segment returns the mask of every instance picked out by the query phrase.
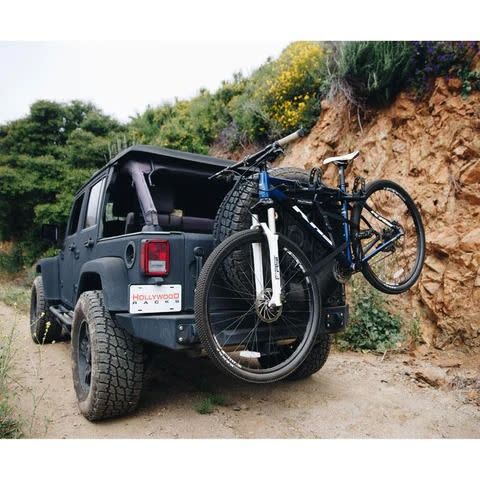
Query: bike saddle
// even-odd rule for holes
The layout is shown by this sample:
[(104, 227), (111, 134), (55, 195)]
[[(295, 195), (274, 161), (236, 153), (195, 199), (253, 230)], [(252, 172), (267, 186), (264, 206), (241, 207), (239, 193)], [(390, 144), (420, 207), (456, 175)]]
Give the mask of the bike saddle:
[(352, 153), (340, 156), (332, 157), (326, 158), (328, 159), (323, 160), (323, 164), (325, 165), (330, 163), (334, 163), (337, 165), (346, 165), (348, 162), (353, 160), (359, 156), (360, 152), (358, 151), (357, 151), (352, 152)]

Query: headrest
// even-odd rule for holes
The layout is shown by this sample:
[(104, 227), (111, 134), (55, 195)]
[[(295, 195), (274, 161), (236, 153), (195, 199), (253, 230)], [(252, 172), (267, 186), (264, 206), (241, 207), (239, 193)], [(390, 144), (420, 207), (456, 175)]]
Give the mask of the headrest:
[(160, 185), (151, 187), (151, 195), (157, 211), (157, 213), (164, 214), (169, 214), (173, 212), (174, 208), (174, 191), (172, 186), (166, 185)]
[(115, 217), (126, 217), (129, 211), (127, 203), (124, 198), (120, 197), (114, 200), (112, 207), (112, 215)]

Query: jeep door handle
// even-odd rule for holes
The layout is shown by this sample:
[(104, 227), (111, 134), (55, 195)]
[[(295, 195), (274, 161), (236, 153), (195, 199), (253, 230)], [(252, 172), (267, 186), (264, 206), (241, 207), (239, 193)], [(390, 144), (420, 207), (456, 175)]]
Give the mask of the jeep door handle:
[(91, 248), (93, 247), (95, 242), (94, 241), (92, 238), (89, 238), (88, 240), (84, 242), (84, 246), (87, 248)]

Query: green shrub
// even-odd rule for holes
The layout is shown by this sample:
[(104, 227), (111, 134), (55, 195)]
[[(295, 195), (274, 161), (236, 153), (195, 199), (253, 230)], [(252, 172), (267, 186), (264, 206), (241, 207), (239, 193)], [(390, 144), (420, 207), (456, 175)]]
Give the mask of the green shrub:
[(317, 120), (320, 110), (320, 89), (325, 73), (324, 50), (318, 42), (294, 42), (285, 49), (277, 60), (269, 60), (253, 74), (247, 81), (244, 94), (234, 99), (230, 105), (232, 117), (239, 129), (249, 141), (258, 141), (288, 133), (302, 125), (308, 128)]
[(214, 407), (213, 403), (209, 397), (208, 397), (204, 399), (200, 402), (200, 403), (196, 405), (196, 410), (200, 415), (211, 414), (213, 411)]
[(474, 90), (480, 90), (480, 71), (461, 70), (457, 73), (462, 81), (462, 95), (467, 96)]
[(342, 42), (333, 48), (328, 66), (330, 74), (328, 80), (324, 85), (324, 91), (328, 90), (333, 94), (340, 91), (353, 103), (360, 106), (368, 106), (377, 107), (385, 105), (392, 101), (395, 96), (406, 83), (413, 66), (413, 47), (409, 42), (375, 41), (362, 41), (360, 42)]
[(210, 394), (199, 403), (195, 407), (196, 411), (201, 414), (209, 414), (213, 413), (214, 408), (216, 405), (221, 406), (225, 405), (226, 401), (223, 395), (215, 393)]
[(0, 439), (16, 439), (21, 437), (21, 429), (20, 425), (18, 421), (13, 415), (12, 409), (8, 403), (6, 399), (0, 399)]
[(461, 78), (463, 82), (462, 94), (466, 95), (474, 88), (478, 88), (478, 75), (474, 72), (470, 71), (471, 62), (479, 50), (479, 42), (465, 41), (418, 41), (412, 42), (412, 46), (414, 53), (414, 66), (407, 86), (412, 89), (419, 97), (431, 91), (434, 85), (435, 78), (442, 76), (457, 76)]
[(243, 77), (237, 73), (231, 82), (224, 81), (218, 91), (211, 93), (203, 88), (197, 96), (190, 100), (180, 100), (162, 105), (156, 108), (149, 108), (141, 115), (137, 115), (131, 122), (129, 126), (129, 134), (136, 142), (152, 144), (175, 149), (205, 154), (224, 129), (233, 122), (229, 106), (233, 99), (243, 93), (245, 84)]
[(337, 343), (342, 348), (349, 348), (355, 350), (364, 350), (383, 351), (396, 347), (403, 337), (401, 330), (401, 319), (396, 315), (391, 314), (385, 307), (385, 302), (382, 294), (369, 285), (362, 277), (355, 277), (352, 282), (349, 303), (350, 301), (350, 322), (345, 332), (344, 332), (337, 337)]
[(12, 244), (7, 247), (0, 250), (0, 272), (11, 273), (17, 272), (21, 268), (23, 264), (23, 259), (21, 250), (17, 244)]

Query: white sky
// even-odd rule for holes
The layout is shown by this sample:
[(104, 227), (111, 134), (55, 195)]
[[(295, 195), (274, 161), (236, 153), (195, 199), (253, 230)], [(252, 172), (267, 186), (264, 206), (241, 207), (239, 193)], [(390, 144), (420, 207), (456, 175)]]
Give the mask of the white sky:
[(187, 98), (196, 94), (202, 86), (214, 91), (223, 80), (232, 78), (234, 72), (241, 71), (246, 74), (262, 64), (268, 56), (277, 57), (289, 41), (263, 41), (249, 42), (231, 41), (169, 42), (163, 41), (65, 42), (0, 42), (0, 124), (27, 115), (30, 104), (39, 99), (62, 101), (77, 99), (92, 101), (106, 113), (110, 114), (122, 121), (128, 121), (129, 116), (142, 112), (148, 105), (156, 105), (176, 97)]

